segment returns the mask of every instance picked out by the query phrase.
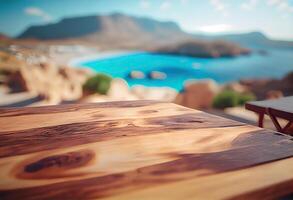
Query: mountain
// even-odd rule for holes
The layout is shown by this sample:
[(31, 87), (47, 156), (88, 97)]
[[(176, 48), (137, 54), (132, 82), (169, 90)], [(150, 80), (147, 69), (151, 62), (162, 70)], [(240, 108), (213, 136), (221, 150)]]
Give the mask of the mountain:
[(193, 34), (193, 36), (197, 39), (208, 40), (206, 41), (213, 40), (221, 40), (233, 42), (248, 48), (293, 48), (293, 41), (286, 41), (274, 40), (270, 39), (262, 33), (260, 32), (251, 32), (247, 33), (237, 34), (233, 34), (219, 35), (211, 36), (200, 34)]
[(87, 42), (87, 43), (97, 45), (102, 48), (130, 48), (151, 49), (166, 45), (175, 44), (175, 43), (196, 40), (208, 41), (221, 40), (231, 42), (247, 48), (259, 48), (263, 49), (268, 48), (293, 48), (293, 42), (272, 40), (268, 38), (263, 34), (259, 32), (254, 32), (239, 34), (220, 35), (212, 36), (200, 34), (190, 34), (183, 31), (176, 23), (168, 21), (159, 21), (144, 17), (135, 17), (117, 13), (109, 15), (101, 15), (89, 16), (66, 18), (56, 23), (49, 24), (30, 27), (17, 37), (20, 39), (38, 39), (43, 41), (62, 40), (62, 41), (69, 40)]
[(121, 14), (111, 14), (113, 15), (99, 16), (88, 16), (82, 17), (66, 18), (57, 23), (30, 27), (17, 37), (23, 39), (34, 38), (42, 40), (76, 39), (76, 38), (91, 42), (95, 42), (101, 44), (106, 43), (104, 44), (110, 45), (114, 43), (119, 44), (142, 44), (142, 43), (146, 44), (151, 41), (157, 41), (161, 43), (167, 42), (171, 40), (176, 40), (188, 37), (189, 39), (191, 36), (182, 31), (176, 23), (168, 21), (164, 22), (142, 17), (134, 17)]

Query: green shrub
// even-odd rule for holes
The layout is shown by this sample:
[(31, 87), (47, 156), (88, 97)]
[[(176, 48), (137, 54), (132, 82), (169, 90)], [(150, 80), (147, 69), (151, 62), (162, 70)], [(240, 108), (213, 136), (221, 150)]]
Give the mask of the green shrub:
[(91, 77), (87, 80), (83, 86), (83, 89), (87, 92), (92, 93), (107, 94), (108, 90), (109, 90), (112, 78), (109, 76), (105, 74), (96, 74), (95, 76)]
[(243, 94), (230, 90), (224, 90), (215, 97), (213, 103), (213, 107), (216, 108), (223, 109), (229, 107), (234, 107), (239, 105), (243, 105), (248, 101), (254, 100), (255, 99), (253, 95), (249, 94)]
[(255, 100), (255, 96), (251, 94), (240, 94), (238, 98), (239, 98), (238, 101), (238, 105), (243, 105), (247, 102), (250, 101)]
[(238, 100), (237, 93), (236, 93), (233, 91), (229, 90), (225, 90), (218, 94), (214, 99), (213, 103), (213, 107), (221, 109), (228, 107), (232, 107), (237, 106)]

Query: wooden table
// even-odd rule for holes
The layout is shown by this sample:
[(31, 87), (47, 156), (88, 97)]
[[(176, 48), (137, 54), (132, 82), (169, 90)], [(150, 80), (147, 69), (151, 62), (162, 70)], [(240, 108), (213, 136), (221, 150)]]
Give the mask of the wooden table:
[(115, 199), (169, 199), (271, 199), (293, 193), (293, 141), (292, 137), (257, 127), (218, 117), (170, 103), (164, 103), (149, 101), (135, 101), (131, 102), (118, 102), (94, 104), (53, 106), (49, 107), (0, 109), (0, 199), (90, 199), (94, 198)]
[[(258, 121), (258, 125), (259, 127), (263, 127), (263, 125), (264, 115), (268, 115), (271, 119), (276, 128), (279, 132), (290, 134), (293, 134), (291, 130), (288, 129), (292, 127), (293, 121), (293, 96), (289, 96), (291, 97), (284, 97), (279, 99), (269, 100), (259, 101), (255, 101), (249, 102), (245, 104), (246, 109), (250, 110), (258, 114), (259, 118)], [(280, 124), (277, 118), (281, 118), (287, 120), (287, 123), (283, 128)]]

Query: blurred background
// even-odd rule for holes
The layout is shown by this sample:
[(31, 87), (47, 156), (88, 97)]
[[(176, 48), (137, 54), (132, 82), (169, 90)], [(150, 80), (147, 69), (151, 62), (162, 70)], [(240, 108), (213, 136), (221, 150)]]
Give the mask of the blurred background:
[(243, 108), (246, 101), (276, 98), (293, 95), (293, 0), (146, 0), (0, 0), (0, 107), (39, 106), (72, 103), (81, 103), (128, 100), (156, 100), (172, 102), (192, 108), (198, 109), (244, 121), (254, 121), (257, 117)]

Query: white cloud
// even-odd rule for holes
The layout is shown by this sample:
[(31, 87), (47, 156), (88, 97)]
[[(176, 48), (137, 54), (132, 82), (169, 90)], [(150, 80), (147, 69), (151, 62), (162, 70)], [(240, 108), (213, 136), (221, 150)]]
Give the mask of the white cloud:
[(226, 32), (232, 30), (232, 26), (229, 24), (215, 24), (213, 25), (209, 25), (203, 26), (198, 28), (198, 30), (202, 32), (213, 33)]
[(221, 13), (224, 16), (228, 16), (229, 14), (227, 8), (230, 6), (226, 3), (224, 3), (224, 0), (209, 0), (210, 4), (214, 7), (214, 9)]
[(162, 10), (166, 10), (170, 9), (171, 5), (171, 2), (166, 0), (165, 1), (164, 0), (160, 6), (161, 11)]
[(28, 7), (26, 8), (25, 8), (24, 12), (28, 15), (40, 17), (45, 21), (51, 21), (52, 17), (47, 13), (43, 10), (37, 7)]
[(149, 9), (151, 7), (151, 3), (147, 0), (141, 0), (140, 3), (140, 7), (144, 9)]
[(187, 4), (189, 0), (180, 0), (181, 4)]
[(267, 1), (268, 5), (274, 5), (280, 3), (278, 2), (283, 2), (279, 0), (269, 0)]
[(218, 0), (210, 0), (211, 5), (217, 10), (220, 11), (225, 9), (225, 5), (222, 1)]
[(293, 13), (293, 6), (290, 5), (288, 1), (289, 0), (268, 0), (267, 3), (268, 5), (273, 6), (280, 10), (281, 11), (291, 13)]
[(258, 0), (249, 0), (245, 2), (244, 1), (241, 5), (241, 8), (244, 10), (250, 11), (250, 10), (254, 9), (258, 2)]

